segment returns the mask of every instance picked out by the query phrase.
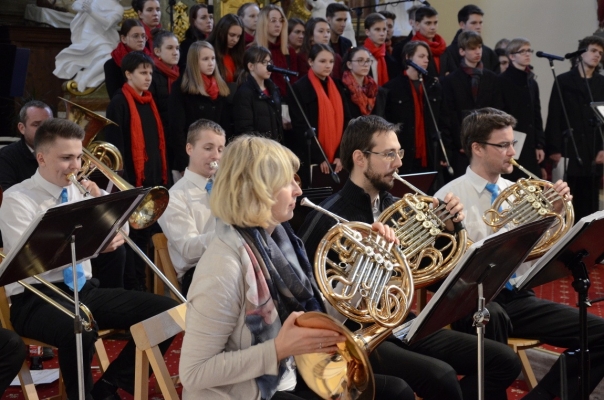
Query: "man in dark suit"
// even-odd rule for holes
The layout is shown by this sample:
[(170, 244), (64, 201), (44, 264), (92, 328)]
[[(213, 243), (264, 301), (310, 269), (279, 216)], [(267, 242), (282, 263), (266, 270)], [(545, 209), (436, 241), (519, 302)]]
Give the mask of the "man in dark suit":
[(343, 57), (352, 46), (352, 42), (343, 35), (346, 25), (347, 18), (350, 10), (346, 5), (339, 3), (332, 3), (327, 6), (326, 13), (326, 18), (329, 24), (331, 31), (331, 35), (330, 44), (334, 51), (342, 57)]

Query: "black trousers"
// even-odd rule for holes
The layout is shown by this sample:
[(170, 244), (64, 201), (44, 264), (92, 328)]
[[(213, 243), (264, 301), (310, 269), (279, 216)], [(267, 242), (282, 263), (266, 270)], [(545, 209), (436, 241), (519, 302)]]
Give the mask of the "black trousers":
[(113, 251), (106, 253), (102, 253), (97, 257), (91, 260), (93, 271), (93, 276), (99, 280), (100, 288), (124, 288), (124, 275), (127, 253), (126, 247), (129, 245), (125, 244)]
[(27, 348), (19, 335), (12, 331), (0, 328), (0, 397), (8, 387), (19, 371), (28, 353)]
[[(409, 346), (392, 337), (380, 344), (370, 357), (374, 373), (393, 375), (399, 377), (409, 384), (416, 394), (426, 400), (453, 400), (460, 399), (469, 400), (478, 398), (477, 364), (477, 337), (448, 329), (441, 329), (435, 333)], [(506, 389), (519, 375), (521, 368), (519, 359), (508, 346), (491, 340), (485, 340), (485, 399), (507, 400)], [(465, 375), (459, 381), (457, 375)]]
[[(532, 290), (526, 290), (516, 293), (504, 289), (493, 303), (486, 304), (492, 318), (487, 325), (486, 336), (504, 338), (507, 343), (507, 337), (519, 337), (539, 340), (544, 343), (559, 347), (568, 348), (567, 353), (577, 350), (580, 344), (579, 311), (569, 306), (537, 298)], [(604, 376), (604, 319), (600, 318), (588, 313), (587, 317), (588, 329), (588, 344), (591, 362), (590, 369), (590, 392), (594, 389)], [(535, 390), (549, 393), (550, 398), (560, 395), (560, 366), (558, 360), (539, 383)], [(571, 399), (579, 395), (578, 371), (578, 361), (571, 356), (567, 366), (568, 392)]]
[[(24, 293), (12, 297), (11, 320), (16, 331), (21, 335), (45, 342), (59, 349), (59, 366), (63, 375), (68, 398), (74, 399), (78, 398), (77, 358), (75, 334), (73, 327), (73, 319), (26, 289)], [(121, 289), (98, 289), (98, 281), (94, 278), (87, 282), (80, 292), (80, 301), (90, 309), (97, 323), (99, 329), (129, 329), (132, 325), (178, 305), (176, 301), (167, 297)], [(102, 377), (106, 381), (130, 393), (134, 392), (135, 352), (135, 343), (130, 340)], [(92, 399), (90, 394), (93, 384), (91, 369), (91, 361), (95, 351), (94, 344), (98, 337), (97, 330), (82, 333), (84, 378), (86, 398)], [(74, 309), (72, 305), (47, 288), (36, 285), (39, 289), (70, 309)], [(166, 351), (173, 339), (160, 343), (162, 353)], [(55, 286), (70, 294), (68, 287), (61, 282)]]

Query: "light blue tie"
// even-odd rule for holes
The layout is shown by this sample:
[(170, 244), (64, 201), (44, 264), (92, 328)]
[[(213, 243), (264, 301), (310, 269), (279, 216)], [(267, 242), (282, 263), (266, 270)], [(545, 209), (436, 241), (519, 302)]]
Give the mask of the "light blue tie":
[[(86, 282), (84, 271), (82, 264), (76, 264), (77, 281), (78, 293), (82, 288)], [(74, 286), (73, 271), (71, 265), (63, 270), (64, 282), (67, 286), (74, 290)], [(67, 189), (64, 187), (60, 195), (60, 200), (61, 204), (68, 202), (68, 198)]]
[[(486, 186), (486, 190), (490, 192), (491, 194), (491, 204), (493, 203), (500, 193), (500, 190), (498, 186), (494, 183), (487, 183)], [(508, 281), (504, 287), (512, 292), (513, 288), (512, 284)], [(516, 273), (514, 273), (510, 279), (512, 279), (516, 277)], [(500, 209), (497, 211), (501, 211), (501, 207)]]
[(209, 195), (210, 194), (213, 186), (213, 179), (210, 178), (207, 183), (205, 187), (205, 188)]

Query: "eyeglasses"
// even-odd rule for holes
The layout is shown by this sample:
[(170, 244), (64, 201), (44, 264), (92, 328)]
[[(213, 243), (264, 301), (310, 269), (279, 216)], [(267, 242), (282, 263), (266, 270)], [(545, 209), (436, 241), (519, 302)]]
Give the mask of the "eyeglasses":
[(273, 65), (273, 64), (272, 60), (266, 60), (259, 62), (259, 63), (265, 66), (272, 65)]
[(524, 49), (513, 53), (511, 54), (521, 54), (523, 55), (527, 54), (531, 54), (535, 52), (534, 51), (533, 49)]
[(136, 40), (140, 39), (145, 40), (147, 40), (147, 36), (144, 34), (133, 34), (128, 36)]
[(282, 18), (279, 19), (273, 18), (272, 17), (269, 21), (273, 24), (278, 22), (282, 24), (286, 21)]
[(390, 162), (396, 161), (395, 160), (397, 156), (400, 161), (404, 156), (404, 149), (401, 149), (397, 151), (379, 152), (375, 152), (367, 150), (363, 151), (363, 153), (379, 155), (385, 158)]
[(354, 60), (351, 60), (351, 62), (356, 62), (360, 65), (366, 66), (368, 65), (372, 65), (373, 61), (372, 59), (358, 59)]
[(509, 142), (499, 143), (499, 144), (484, 142), (477, 142), (481, 144), (493, 146), (498, 148), (503, 151), (507, 150), (507, 149), (516, 145), (518, 141), (517, 140), (513, 140), (515, 141)]

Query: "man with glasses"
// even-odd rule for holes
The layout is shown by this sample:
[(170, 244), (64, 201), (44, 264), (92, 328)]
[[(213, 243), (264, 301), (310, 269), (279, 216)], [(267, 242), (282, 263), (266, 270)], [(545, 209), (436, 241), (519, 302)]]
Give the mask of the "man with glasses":
[[(324, 208), (346, 219), (372, 224), (384, 210), (398, 200), (388, 192), (393, 186), (394, 180), (393, 175), (401, 165), (404, 152), (399, 143), (396, 132), (397, 126), (377, 116), (362, 116), (351, 121), (345, 131), (340, 147), (340, 156), (343, 166), (350, 174), (343, 188), (320, 204)], [(387, 373), (404, 379), (422, 399), (463, 399), (475, 398), (477, 386), (477, 368), (476, 339), (471, 335), (447, 329), (443, 329), (409, 346), (396, 339), (386, 340), (369, 356), (374, 373)], [(506, 389), (518, 374), (518, 359), (506, 345), (485, 339), (485, 380), (486, 398), (506, 400)], [(298, 234), (304, 242), (309, 259), (314, 260), (316, 250), (323, 236), (337, 222), (332, 218), (314, 210), (307, 217)], [(450, 213), (459, 215), (453, 221), (461, 221), (463, 207), (458, 198), (450, 193), (440, 198), (445, 202)], [(354, 323), (348, 321), (347, 325), (354, 331)], [(459, 382), (457, 375), (464, 376)]]
[[(533, 50), (529, 41), (523, 38), (516, 38), (511, 41), (506, 49), (506, 53), (510, 60), (510, 67), (498, 77), (503, 99), (503, 110), (514, 117), (517, 121), (515, 130), (526, 135), (520, 155), (517, 159), (519, 164), (538, 176), (546, 177), (539, 166), (545, 157), (544, 148), (545, 142), (539, 94), (539, 88), (530, 64)], [(523, 172), (516, 170), (505, 176), (509, 179), (514, 181), (527, 176)]]
[[(515, 118), (502, 111), (491, 108), (484, 108), (475, 111), (465, 118), (462, 125), (462, 144), (471, 161), (466, 174), (441, 188), (434, 196), (439, 197), (451, 191), (458, 195), (468, 211), (464, 221), (469, 240), (478, 241), (492, 234), (492, 229), (483, 222), (482, 215), (491, 205), (499, 192), (515, 183), (503, 178), (500, 174), (509, 174), (513, 168), (509, 161), (515, 155), (513, 130), (516, 122)], [(532, 290), (512, 291), (513, 277), (495, 300), (487, 305), (491, 318), (486, 327), (486, 337), (507, 343), (507, 337), (519, 337), (537, 339), (542, 342), (575, 351), (579, 344), (579, 314), (576, 308), (537, 298)], [(590, 391), (595, 388), (604, 375), (604, 320), (588, 313), (588, 343), (591, 360), (590, 381)], [(534, 389), (524, 399), (552, 399), (560, 394), (560, 364), (558, 360)], [(578, 396), (578, 359), (572, 357), (567, 360), (568, 369), (567, 374), (569, 399)], [(453, 324), (453, 328), (470, 333), (475, 332), (470, 317)], [(559, 180), (553, 187), (561, 195), (571, 195), (567, 183)], [(524, 271), (522, 265), (517, 272), (519, 277)]]

